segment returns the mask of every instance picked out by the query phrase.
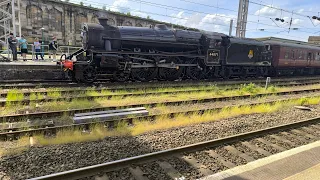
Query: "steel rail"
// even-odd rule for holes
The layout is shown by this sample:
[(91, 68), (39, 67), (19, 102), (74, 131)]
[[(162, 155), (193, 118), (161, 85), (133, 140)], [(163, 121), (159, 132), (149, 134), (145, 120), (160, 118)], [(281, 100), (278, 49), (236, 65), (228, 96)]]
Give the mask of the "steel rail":
[[(178, 90), (174, 89), (166, 91), (154, 91), (161, 88), (155, 88), (157, 87), (151, 88), (136, 87), (132, 88), (107, 88), (101, 87), (93, 89), (68, 89), (44, 91), (39, 90), (39, 91), (17, 92), (11, 93), (9, 94), (14, 95), (23, 94), (25, 98), (26, 97), (30, 96), (32, 94), (37, 94), (48, 95), (49, 93), (53, 93), (57, 92), (62, 94), (60, 95), (81, 94), (92, 92), (101, 93), (105, 90), (112, 92), (110, 93), (114, 92), (114, 94), (99, 95), (98, 97), (113, 96), (118, 96), (143, 95), (147, 94), (149, 95), (153, 94), (178, 93), (185, 92), (214, 90), (215, 88), (210, 86), (214, 86), (212, 85), (205, 85), (201, 86), (200, 84), (199, 87), (204, 87), (206, 89), (192, 89), (182, 90), (184, 89)], [(7, 97), (8, 93), (9, 92), (0, 92), (0, 97), (5, 98)], [(310, 82), (310, 84), (313, 84), (320, 83), (320, 81), (316, 81), (318, 82)], [(129, 92), (120, 93), (115, 92), (118, 91), (127, 91)], [(197, 88), (199, 86), (193, 85), (195, 86), (190, 86), (190, 88)], [(142, 92), (130, 92), (131, 91), (144, 91)], [(233, 88), (227, 88), (230, 89), (235, 89), (239, 87), (235, 87)], [(225, 90), (223, 86), (218, 87), (223, 89), (224, 90)], [(168, 88), (178, 88), (176, 87), (165, 87)], [(289, 84), (283, 84), (283, 86), (287, 86)], [(299, 84), (291, 84), (294, 85), (301, 85)], [(305, 83), (302, 84), (305, 85)], [(90, 97), (90, 95), (87, 96)]]
[[(158, 86), (164, 85), (162, 86), (173, 84), (177, 85), (184, 86), (187, 84), (208, 83), (229, 84), (233, 84), (236, 83), (241, 84), (253, 82), (251, 83), (265, 83), (265, 79), (259, 79), (255, 78), (257, 79), (249, 79), (245, 80), (241, 79), (232, 79), (226, 80), (226, 79), (204, 80), (193, 80), (187, 79), (189, 80), (175, 81), (164, 81), (142, 82), (126, 82), (126, 85), (141, 86), (145, 85), (146, 86), (154, 85), (160, 87)], [(69, 86), (78, 87), (99, 86), (99, 85), (108, 86), (124, 86), (124, 83), (119, 82), (99, 81), (91, 84), (81, 83), (78, 84), (69, 82), (65, 83), (60, 83), (58, 82), (54, 84), (29, 84), (31, 83), (23, 84), (6, 84), (0, 83), (0, 88), (33, 88), (41, 86), (42, 87), (71, 87)], [(318, 80), (319, 76), (306, 77), (300, 76), (302, 77), (296, 77), (290, 78), (292, 77), (276, 78), (272, 79), (272, 82), (284, 82), (297, 81), (314, 80)]]
[(159, 114), (144, 116), (128, 118), (121, 118), (98, 122), (94, 122), (79, 124), (75, 124), (59, 126), (41, 128), (25, 130), (15, 131), (6, 132), (0, 133), (0, 139), (5, 139), (8, 137), (13, 137), (25, 135), (29, 135), (38, 134), (44, 132), (51, 132), (49, 131), (55, 132), (59, 130), (68, 129), (88, 129), (90, 126), (98, 124), (113, 123), (119, 121), (125, 121), (132, 124), (133, 120), (145, 120), (143, 119), (153, 120), (162, 117), (174, 118), (176, 116), (183, 114), (183, 115), (194, 114), (194, 113), (199, 114), (203, 114), (208, 111), (217, 111), (221, 110), (225, 108), (231, 108), (240, 107), (238, 108), (249, 106), (256, 106), (264, 104), (273, 104), (279, 102), (288, 102), (286, 101), (301, 99), (299, 98), (291, 98), (289, 99), (281, 99), (262, 102), (245, 104), (239, 105), (224, 106), (224, 107), (209, 108), (197, 110), (184, 111), (168, 113), (164, 114)]
[(57, 83), (72, 82), (69, 80), (0, 80), (0, 83), (9, 83), (7, 84), (16, 83)]
[[(200, 89), (180, 90), (176, 90), (160, 92), (154, 92), (152, 91), (161, 88), (161, 85), (159, 88), (159, 85), (155, 87), (143, 87), (139, 86), (131, 87), (100, 87), (92, 89), (79, 89), (81, 88), (73, 89), (49, 90), (24, 91), (20, 92), (10, 92), (11, 95), (14, 95), (23, 94), (24, 98), (30, 96), (30, 94), (35, 94), (48, 95), (48, 93), (53, 93), (57, 92), (62, 94), (60, 95), (80, 94), (94, 91), (95, 92), (100, 93), (104, 90), (107, 90), (112, 92), (121, 91), (145, 91), (142, 93), (119, 93), (105, 95), (105, 96), (109, 96), (124, 95), (124, 96), (140, 94), (148, 94), (164, 93), (162, 94), (169, 93), (176, 93), (198, 91), (214, 90), (214, 88), (210, 86), (219, 85), (221, 85), (219, 84), (213, 84), (209, 83), (211, 84), (193, 84), (189, 87), (192, 88), (203, 87), (209, 89)], [(297, 83), (299, 82), (291, 83), (273, 83), (272, 85), (280, 86), (281, 87), (300, 86), (320, 83), (320, 80), (309, 80), (311, 81)], [(236, 89), (240, 87), (232, 87), (240, 84), (229, 84), (223, 85), (221, 84), (222, 85), (218, 88), (232, 86), (226, 90), (232, 89)], [(9, 92), (0, 92), (0, 97), (5, 98), (7, 97)], [(186, 86), (180, 85), (176, 86), (166, 87), (164, 88), (186, 88)], [(259, 83), (258, 85), (264, 85), (263, 83)]]
[(72, 170), (48, 175), (40, 177), (32, 178), (32, 180), (55, 180), (66, 179), (70, 180), (84, 178), (96, 175), (103, 172), (108, 172), (128, 167), (132, 164), (139, 164), (171, 156), (176, 155), (183, 153), (193, 152), (209, 148), (217, 147), (224, 144), (229, 144), (234, 143), (259, 136), (268, 135), (266, 134), (281, 132), (289, 129), (296, 128), (320, 122), (320, 117), (310, 119), (282, 125), (244, 133), (239, 134), (231, 136), (208, 141), (198, 143), (175, 148), (156, 152), (146, 154), (137, 156), (114, 161), (95, 165)]
[(125, 108), (146, 107), (155, 107), (158, 105), (180, 105), (184, 103), (188, 104), (195, 103), (202, 103), (222, 101), (236, 99), (244, 99), (254, 97), (260, 97), (274, 95), (298, 94), (302, 93), (311, 92), (316, 92), (320, 91), (320, 87), (315, 89), (298, 90), (279, 92), (265, 93), (250, 95), (226, 96), (228, 97), (218, 97), (198, 99), (183, 100), (163, 102), (147, 103), (140, 103), (128, 105), (118, 106), (98, 107), (94, 108), (76, 109), (70, 110), (54, 111), (34, 113), (24, 114), (7, 115), (3, 116), (0, 117), (0, 122), (17, 122), (20, 120), (32, 119), (43, 118), (59, 117), (60, 116), (67, 115), (71, 116), (77, 113), (91, 112), (98, 111), (113, 110)]
[[(103, 95), (95, 95), (73, 96), (67, 97), (51, 98), (35, 99), (13, 100), (0, 100), (0, 107), (4, 106), (8, 103), (12, 105), (13, 104), (20, 104), (27, 105), (31, 103), (40, 103), (47, 102), (60, 101), (64, 101), (69, 102), (73, 100), (92, 100), (100, 98), (108, 99), (115, 98), (136, 97), (144, 96), (159, 95), (173, 94), (184, 93), (206, 92), (214, 91), (216, 89), (214, 88), (206, 88), (204, 89), (200, 89), (180, 90), (176, 90), (160, 92), (156, 92), (130, 93), (109, 94)], [(302, 86), (307, 84), (308, 83), (298, 84), (286, 84), (288, 83), (281, 85), (277, 85), (280, 86), (286, 87), (295, 86)], [(82, 92), (86, 92), (95, 91), (98, 93), (99, 91), (102, 92), (103, 88), (99, 88), (99, 90), (79, 90), (78, 93), (79, 94)], [(231, 87), (229, 88), (228, 87), (219, 89), (225, 91), (238, 89), (240, 87)], [(320, 83), (318, 82), (316, 83), (309, 83), (311, 84), (315, 84)], [(69, 91), (70, 93), (73, 91)]]

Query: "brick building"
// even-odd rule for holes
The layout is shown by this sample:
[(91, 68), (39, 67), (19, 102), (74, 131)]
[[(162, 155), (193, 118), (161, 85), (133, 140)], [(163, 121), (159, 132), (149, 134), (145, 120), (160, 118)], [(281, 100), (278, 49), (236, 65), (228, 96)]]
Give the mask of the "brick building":
[(320, 42), (320, 36), (309, 36), (308, 41), (309, 43), (314, 44), (318, 44), (319, 46)]

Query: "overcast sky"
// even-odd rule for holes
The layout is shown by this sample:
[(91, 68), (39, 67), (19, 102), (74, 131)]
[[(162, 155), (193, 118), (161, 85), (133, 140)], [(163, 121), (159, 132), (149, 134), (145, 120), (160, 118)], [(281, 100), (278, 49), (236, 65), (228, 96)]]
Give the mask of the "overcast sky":
[[(232, 18), (234, 21), (233, 35), (235, 35), (235, 30), (239, 0), (82, 0), (86, 5), (91, 4), (90, 6), (101, 7), (105, 5), (107, 9), (126, 13), (129, 12), (134, 15), (145, 17), (149, 16), (153, 19), (201, 29), (209, 31), (228, 33), (230, 21)], [(320, 4), (315, 0), (265, 0), (261, 1), (255, 0), (250, 0), (248, 20), (246, 37), (267, 37), (271, 36), (298, 40), (307, 41), (309, 36), (320, 35), (320, 21), (314, 20), (311, 21), (307, 16), (320, 16)], [(291, 28), (299, 28), (289, 32), (289, 25), (292, 17), (292, 23)], [(283, 23), (279, 21), (275, 21), (275, 18), (285, 19)], [(78, 2), (81, 0), (69, 0), (72, 2)]]

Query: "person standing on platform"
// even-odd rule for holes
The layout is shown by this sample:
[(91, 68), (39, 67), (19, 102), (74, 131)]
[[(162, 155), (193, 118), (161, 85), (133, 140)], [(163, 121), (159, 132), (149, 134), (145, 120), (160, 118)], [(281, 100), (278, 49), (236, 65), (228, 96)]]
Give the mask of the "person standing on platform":
[(23, 57), (23, 61), (27, 61), (26, 56), (28, 52), (27, 45), (28, 45), (27, 41), (24, 37), (24, 35), (22, 35), (20, 40), (19, 41), (21, 52), (21, 53)]
[(10, 33), (8, 40), (9, 45), (9, 49), (10, 48), (12, 52), (14, 62), (15, 61), (17, 61), (17, 41), (13, 34), (14, 33)]
[(38, 55), (40, 55), (41, 59), (44, 60), (41, 50), (41, 43), (40, 43), (38, 38), (35, 38), (34, 44), (34, 48), (36, 52), (36, 60), (38, 60)]
[(55, 37), (52, 38), (54, 39), (50, 42), (49, 47), (50, 53), (49, 57), (51, 60), (51, 54), (53, 57), (53, 61), (56, 61), (56, 57), (57, 47), (57, 38)]

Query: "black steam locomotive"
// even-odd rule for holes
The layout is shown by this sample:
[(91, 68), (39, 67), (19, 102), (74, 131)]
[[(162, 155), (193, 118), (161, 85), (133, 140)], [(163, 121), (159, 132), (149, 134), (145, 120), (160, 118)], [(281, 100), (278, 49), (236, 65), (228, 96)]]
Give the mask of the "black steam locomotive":
[[(175, 80), (181, 78), (201, 79), (222, 78), (229, 78), (233, 76), (244, 78), (248, 76), (267, 76), (270, 69), (272, 57), (271, 52), (266, 50), (264, 43), (255, 40), (234, 38), (218, 33), (207, 33), (187, 30), (169, 29), (166, 25), (160, 24), (153, 27), (125, 27), (121, 26), (117, 27), (108, 25), (107, 18), (99, 18), (100, 24), (84, 24), (81, 32), (82, 42), (82, 49), (67, 57), (63, 63), (70, 76), (76, 81), (88, 82), (92, 82), (99, 78), (111, 78), (116, 81), (126, 81), (130, 79), (138, 81), (150, 81), (155, 79), (162, 80)], [(78, 61), (70, 61), (75, 56)]]

